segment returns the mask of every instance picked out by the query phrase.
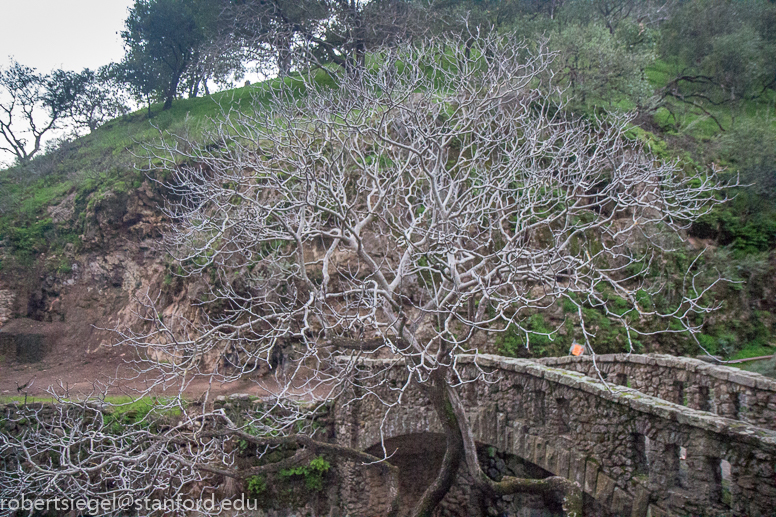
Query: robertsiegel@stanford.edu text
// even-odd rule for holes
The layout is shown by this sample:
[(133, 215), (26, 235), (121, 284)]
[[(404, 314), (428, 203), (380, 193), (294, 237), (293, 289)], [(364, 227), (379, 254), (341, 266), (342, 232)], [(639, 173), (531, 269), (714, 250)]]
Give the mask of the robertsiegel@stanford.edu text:
[(175, 498), (160, 499), (152, 498), (136, 499), (130, 495), (116, 495), (108, 499), (67, 498), (63, 497), (39, 498), (28, 498), (22, 494), (21, 499), (0, 499), (0, 510), (49, 512), (47, 511), (66, 512), (74, 510), (94, 514), (101, 512), (108, 513), (122, 510), (171, 512), (176, 511), (200, 511), (213, 512), (235, 510), (239, 511), (246, 510), (254, 511), (258, 509), (257, 501), (252, 499), (246, 499), (243, 493), (239, 499), (217, 501), (212, 493), (209, 498), (195, 499), (184, 499), (180, 494)]

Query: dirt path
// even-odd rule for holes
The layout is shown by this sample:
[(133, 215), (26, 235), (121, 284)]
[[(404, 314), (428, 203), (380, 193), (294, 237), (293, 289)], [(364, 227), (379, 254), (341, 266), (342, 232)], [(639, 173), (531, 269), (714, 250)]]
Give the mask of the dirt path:
[[(108, 394), (113, 396), (134, 395), (143, 390), (148, 389), (149, 385), (143, 378), (137, 378), (127, 361), (131, 356), (131, 351), (123, 351), (119, 348), (102, 347), (95, 351), (79, 351), (75, 353), (58, 353), (47, 355), (42, 361), (31, 363), (24, 363), (16, 361), (0, 361), (0, 398), (22, 396), (26, 393), (29, 399), (49, 397), (47, 390), (51, 386), (55, 386), (58, 392), (68, 391), (72, 397), (82, 397), (100, 393), (107, 388)], [(198, 398), (210, 388), (210, 398), (237, 393), (246, 393), (259, 396), (266, 396), (280, 391), (279, 383), (272, 375), (253, 373), (238, 381), (229, 383), (211, 382), (206, 378), (197, 379), (188, 385), (184, 393), (190, 399)], [(172, 386), (165, 390), (158, 388), (152, 392), (159, 395), (172, 395), (178, 392), (178, 386)], [(116, 379), (131, 379), (117, 382)], [(24, 389), (17, 389), (26, 385)]]

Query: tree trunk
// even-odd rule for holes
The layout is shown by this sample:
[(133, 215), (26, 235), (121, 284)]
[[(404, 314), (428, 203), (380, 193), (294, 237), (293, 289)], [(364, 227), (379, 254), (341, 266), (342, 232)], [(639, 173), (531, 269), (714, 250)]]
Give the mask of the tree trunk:
[(195, 98), (197, 97), (199, 89), (200, 82), (201, 80), (199, 76), (197, 76), (194, 80), (194, 82), (191, 89), (190, 96), (190, 97)]
[(284, 33), (280, 35), (277, 39), (276, 47), (277, 51), (277, 57), (278, 75), (281, 77), (287, 77), (291, 70), (291, 43), (289, 35)]
[(446, 438), (446, 450), (442, 465), (436, 478), (423, 494), (411, 513), (412, 517), (430, 517), (452, 486), (462, 462), (467, 465), (476, 488), (491, 496), (503, 496), (518, 493), (542, 494), (560, 499), (566, 517), (582, 517), (583, 493), (577, 484), (558, 476), (554, 476), (543, 479), (527, 479), (505, 476), (499, 483), (491, 479), (480, 468), (473, 434), (465, 415), (462, 403), (447, 381), (447, 369), (439, 368), (430, 374), (430, 381), (425, 387), (431, 403), (444, 429)]
[(479, 464), (474, 437), (465, 415), (462, 403), (453, 389), (446, 385), (447, 396), (450, 406), (450, 410), (457, 422), (463, 444), (467, 467), (476, 487), (494, 496), (503, 496), (518, 493), (529, 493), (550, 495), (560, 499), (566, 517), (582, 517), (583, 500), (581, 488), (577, 484), (559, 476), (553, 476), (542, 479), (528, 479), (505, 476), (498, 482), (491, 479), (483, 472)]
[(179, 83), (182, 75), (183, 69), (178, 69), (180, 70), (175, 71), (167, 91), (165, 100), (162, 110), (167, 110), (171, 108), (174, 99), (177, 92)]
[(431, 383), (428, 390), (428, 394), (435, 411), (444, 427), (446, 439), (446, 449), (441, 468), (436, 478), (423, 494), (413, 510), (412, 517), (431, 517), (432, 513), (448, 492), (456, 478), (461, 463), (464, 457), (464, 445), (455, 415), (449, 398), (446, 379), (446, 370), (438, 369), (432, 373)]

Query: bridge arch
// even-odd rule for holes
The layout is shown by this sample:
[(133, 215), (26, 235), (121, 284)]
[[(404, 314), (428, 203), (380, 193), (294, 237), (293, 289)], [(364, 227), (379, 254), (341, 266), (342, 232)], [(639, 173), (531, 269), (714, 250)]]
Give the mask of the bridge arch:
[[(375, 456), (382, 456), (385, 451), (399, 471), (399, 486), (402, 496), (402, 507), (412, 508), (439, 472), (445, 450), (445, 436), (440, 433), (429, 432), (388, 437), (365, 450)], [(464, 464), (462, 465), (455, 483), (434, 514), (443, 517), (467, 517), (479, 515), (562, 517), (563, 513), (560, 503), (537, 494), (517, 494), (503, 498), (493, 498), (472, 490), (472, 483)], [(541, 479), (553, 475), (541, 467), (516, 456), (500, 450), (490, 444), (477, 442), (478, 454), (482, 469), (495, 479), (508, 475), (525, 478)], [(389, 505), (388, 484), (383, 469), (364, 469), (365, 489), (362, 496), (373, 513)]]

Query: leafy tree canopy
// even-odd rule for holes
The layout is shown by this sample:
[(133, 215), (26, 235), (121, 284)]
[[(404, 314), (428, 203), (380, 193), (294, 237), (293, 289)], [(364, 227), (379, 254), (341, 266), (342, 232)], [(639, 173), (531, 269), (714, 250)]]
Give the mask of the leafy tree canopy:
[[(128, 51), (123, 64), (127, 71), (126, 78), (135, 89), (148, 96), (152, 91), (164, 99), (164, 109), (169, 109), (178, 92), (180, 84), (185, 72), (198, 61), (201, 46), (206, 42), (218, 19), (218, 4), (201, 0), (137, 0), (131, 9), (122, 36)], [(158, 82), (154, 81), (154, 77), (158, 77)]]

